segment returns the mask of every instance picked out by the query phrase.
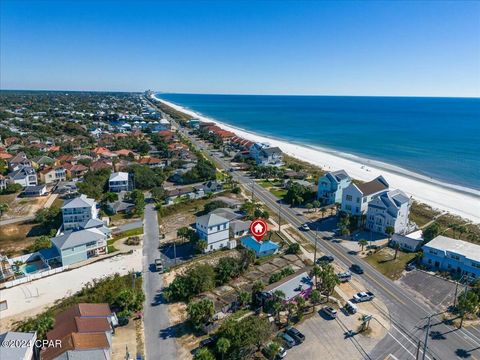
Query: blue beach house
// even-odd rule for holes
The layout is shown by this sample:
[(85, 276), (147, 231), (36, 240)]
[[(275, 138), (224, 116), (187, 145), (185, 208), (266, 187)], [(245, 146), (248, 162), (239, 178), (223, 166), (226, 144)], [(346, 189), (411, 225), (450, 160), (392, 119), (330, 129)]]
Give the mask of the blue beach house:
[(323, 176), (319, 178), (318, 183), (318, 187), (317, 198), (321, 201), (323, 205), (328, 205), (342, 202), (342, 198), (343, 190), (350, 185), (351, 181), (350, 177), (345, 170), (339, 170), (332, 172), (328, 172)]
[(254, 251), (257, 257), (263, 257), (275, 254), (279, 250), (279, 245), (269, 240), (263, 241), (256, 241), (253, 237), (249, 236), (247, 237), (241, 238), (241, 244), (245, 247)]

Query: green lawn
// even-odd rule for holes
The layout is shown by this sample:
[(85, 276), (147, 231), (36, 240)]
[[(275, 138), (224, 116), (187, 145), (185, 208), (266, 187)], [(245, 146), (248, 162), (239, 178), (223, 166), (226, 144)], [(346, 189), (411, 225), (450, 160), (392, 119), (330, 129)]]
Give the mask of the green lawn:
[(271, 188), (269, 191), (278, 198), (283, 199), (287, 193), (287, 190), (285, 189)]
[(384, 248), (371, 255), (367, 256), (365, 259), (368, 263), (376, 268), (379, 272), (393, 280), (399, 279), (407, 263), (415, 257), (415, 253), (409, 253), (398, 251), (397, 257), (398, 258), (394, 259), (394, 250), (389, 248)]

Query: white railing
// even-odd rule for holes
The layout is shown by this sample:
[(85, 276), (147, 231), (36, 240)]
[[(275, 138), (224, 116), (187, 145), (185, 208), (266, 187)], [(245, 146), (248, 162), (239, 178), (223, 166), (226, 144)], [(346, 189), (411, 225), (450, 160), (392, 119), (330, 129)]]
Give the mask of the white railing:
[(68, 265), (57, 268), (48, 270), (47, 270), (29, 275), (28, 275), (24, 277), (9, 281), (4, 283), (3, 285), (7, 288), (8, 288), (33, 281), (44, 277), (49, 276), (68, 270), (69, 266)]

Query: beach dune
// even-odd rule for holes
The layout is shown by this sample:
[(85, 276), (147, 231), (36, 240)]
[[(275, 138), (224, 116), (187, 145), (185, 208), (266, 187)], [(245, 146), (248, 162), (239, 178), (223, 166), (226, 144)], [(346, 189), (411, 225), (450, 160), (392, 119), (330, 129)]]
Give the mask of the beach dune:
[(457, 215), (476, 223), (480, 223), (480, 191), (452, 184), (448, 184), (392, 165), (383, 163), (333, 151), (295, 144), (255, 134), (220, 122), (214, 119), (203, 116), (191, 110), (156, 97), (155, 99), (177, 110), (204, 121), (214, 122), (221, 128), (234, 132), (239, 136), (255, 142), (266, 142), (273, 146), (277, 146), (285, 153), (300, 160), (319, 166), (327, 171), (343, 169), (352, 177), (364, 181), (368, 181), (380, 175), (384, 176), (392, 189), (400, 189), (417, 201), (427, 204), (438, 210)]

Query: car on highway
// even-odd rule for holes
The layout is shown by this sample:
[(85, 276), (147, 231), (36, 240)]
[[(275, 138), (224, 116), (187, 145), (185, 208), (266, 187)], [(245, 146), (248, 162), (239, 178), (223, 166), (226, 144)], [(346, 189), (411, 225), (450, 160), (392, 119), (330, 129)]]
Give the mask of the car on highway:
[(331, 307), (326, 307), (322, 308), (322, 311), (331, 318), (333, 319), (337, 317), (337, 310)]
[(350, 268), (350, 270), (354, 272), (355, 273), (359, 274), (363, 274), (364, 272), (363, 268), (360, 265), (356, 264), (352, 264)]
[(291, 348), (296, 345), (296, 341), (288, 334), (287, 333), (283, 333), (281, 336), (281, 337), (285, 343), (288, 348)]
[(303, 334), (297, 329), (293, 327), (287, 327), (286, 333), (290, 336), (295, 340), (297, 344), (299, 344), (303, 343), (305, 339), (305, 335)]
[(317, 258), (317, 263), (325, 262), (330, 263), (334, 261), (334, 257), (330, 255), (325, 255), (323, 256), (318, 259)]
[(301, 228), (303, 231), (309, 231), (310, 229), (310, 228), (307, 223), (306, 223), (302, 225)]
[(375, 296), (372, 292), (368, 291), (366, 292), (360, 292), (354, 295), (353, 297), (354, 301), (358, 303), (360, 302), (364, 302), (372, 300)]
[(344, 272), (342, 272), (337, 274), (337, 278), (338, 278), (340, 282), (349, 282), (347, 281), (351, 280), (351, 273), (348, 271)]

